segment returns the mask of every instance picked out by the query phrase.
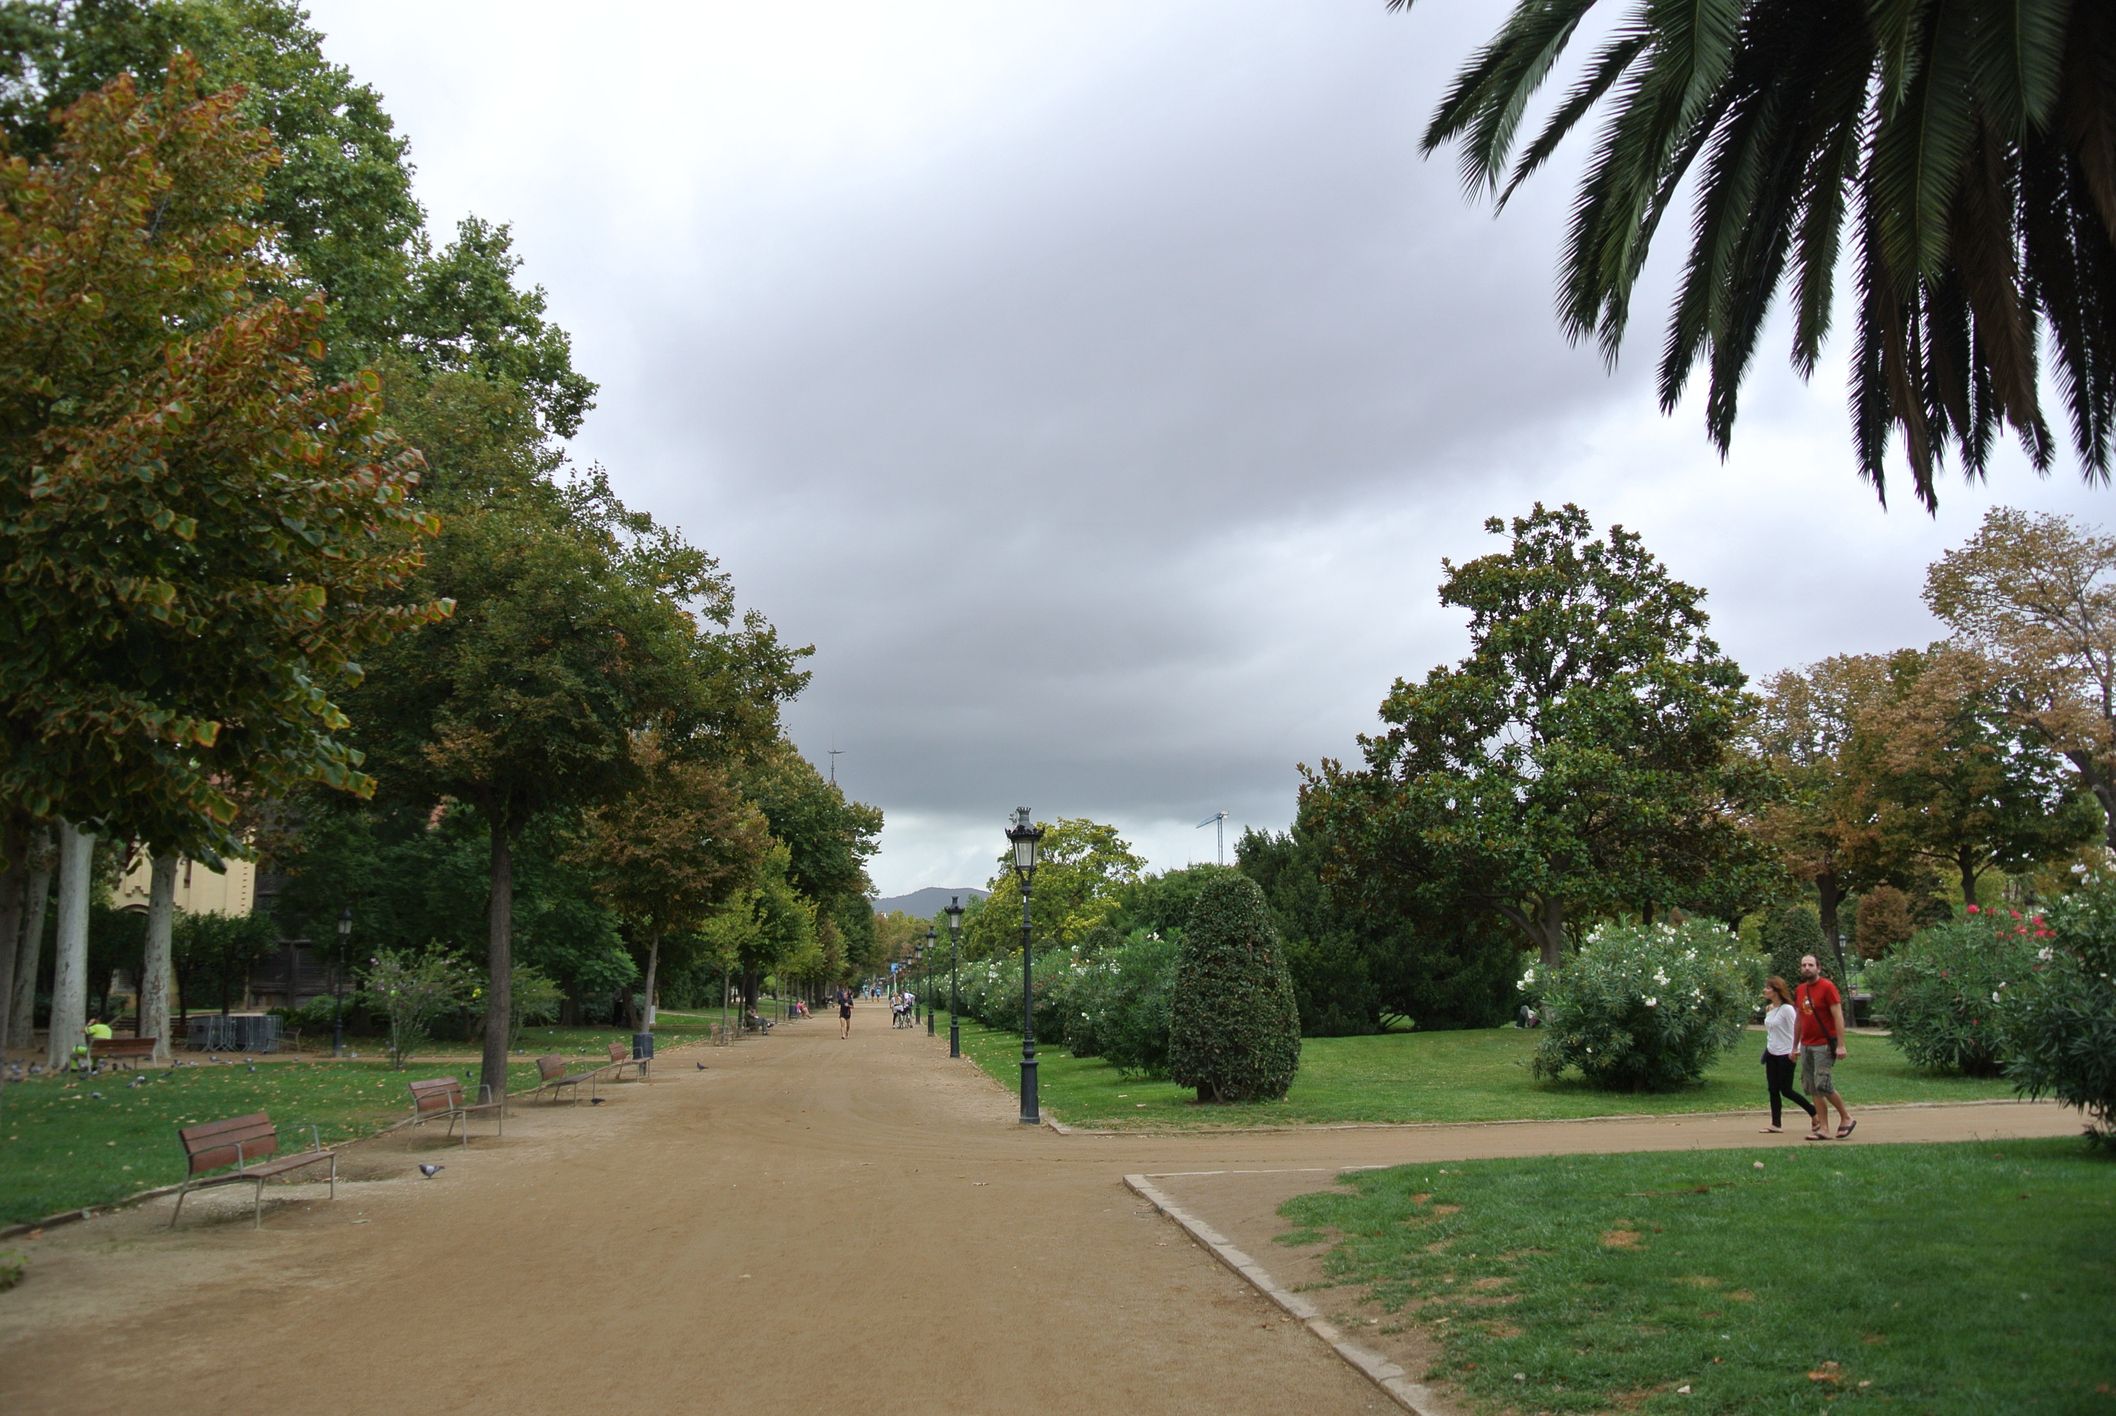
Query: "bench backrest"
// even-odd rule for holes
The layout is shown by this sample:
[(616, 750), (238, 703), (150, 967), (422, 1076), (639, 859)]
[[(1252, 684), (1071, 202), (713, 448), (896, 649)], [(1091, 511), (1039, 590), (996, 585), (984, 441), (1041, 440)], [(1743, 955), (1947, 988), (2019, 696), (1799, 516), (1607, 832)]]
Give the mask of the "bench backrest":
[(564, 1076), (566, 1069), (565, 1059), (557, 1054), (550, 1054), (537, 1058), (537, 1064), (542, 1082), (549, 1082)]
[(611, 1063), (630, 1060), (630, 1049), (622, 1042), (614, 1041), (608, 1044), (608, 1055)]
[(187, 1154), (190, 1175), (231, 1165), (244, 1164), (271, 1156), (277, 1149), (276, 1130), (267, 1113), (262, 1111), (236, 1118), (179, 1128), (179, 1136)]
[(437, 1078), (411, 1081), (408, 1085), (413, 1098), (415, 1113), (420, 1114), (451, 1111), (459, 1108), (462, 1104), (463, 1090), (460, 1079), (452, 1077)]

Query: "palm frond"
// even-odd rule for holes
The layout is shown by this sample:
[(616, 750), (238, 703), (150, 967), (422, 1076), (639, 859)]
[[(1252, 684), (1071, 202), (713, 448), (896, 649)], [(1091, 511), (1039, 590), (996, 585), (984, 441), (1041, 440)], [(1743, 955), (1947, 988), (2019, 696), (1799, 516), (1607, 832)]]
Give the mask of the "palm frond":
[(1973, 135), (1972, 108), (1961, 99), (1968, 87), (1967, 26), (1940, 22), (1931, 27), (1930, 46), (1898, 103), (1890, 104), (1884, 94), (1868, 178), (1880, 199), (1882, 248), (1895, 278), (1906, 285), (1918, 277), (1936, 274), (1947, 253), (1948, 214)]
[(1542, 167), (1590, 108), (1606, 94), (1650, 42), (1650, 32), (1630, 30), (1611, 39), (1594, 59), (1586, 76), (1577, 84), (1518, 161), (1512, 175), (1498, 195), (1496, 205), (1502, 209), (1526, 177)]
[(2058, 103), (2069, 5), (2048, 0), (1984, 0), (1957, 18), (1963, 7), (1956, 7), (1948, 19), (1969, 25), (1968, 48), (1974, 95), (1991, 121), (2007, 139), (2016, 141), (2049, 124)]

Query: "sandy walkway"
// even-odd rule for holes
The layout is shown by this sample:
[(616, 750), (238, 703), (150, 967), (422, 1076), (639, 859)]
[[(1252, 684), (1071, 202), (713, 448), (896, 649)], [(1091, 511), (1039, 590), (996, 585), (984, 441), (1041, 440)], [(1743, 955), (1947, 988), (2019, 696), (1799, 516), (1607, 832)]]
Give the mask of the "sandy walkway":
[[(919, 1032), (893, 1030), (869, 1008), (848, 1042), (822, 1017), (728, 1049), (691, 1048), (663, 1056), (656, 1081), (605, 1088), (606, 1106), (519, 1105), (504, 1139), (449, 1146), (434, 1128), (349, 1149), (336, 1203), (321, 1204), (321, 1187), (287, 1188), (253, 1233), (245, 1186), (194, 1194), (172, 1234), (167, 1199), (51, 1232), (30, 1244), (31, 1278), (0, 1300), (0, 1408), (13, 1416), (140, 1403), (171, 1416), (296, 1403), (335, 1412), (565, 1412), (800, 1401), (855, 1412), (1299, 1410), (1306, 1416), (1399, 1409), (1122, 1185), (1125, 1172), (1279, 1171), (1457, 1157), (1755, 1144), (1754, 1117), (1487, 1127), (1385, 1128), (1175, 1137), (1062, 1135), (1018, 1127), (1013, 1098)], [(2073, 1132), (2075, 1119), (2053, 1107), (1990, 1106), (1862, 1112), (1861, 1141)], [(1328, 1171), (1170, 1180), (1227, 1231), (1264, 1237), (1272, 1197), (1328, 1184)], [(430, 1182), (416, 1174), (419, 1159), (448, 1166)]]

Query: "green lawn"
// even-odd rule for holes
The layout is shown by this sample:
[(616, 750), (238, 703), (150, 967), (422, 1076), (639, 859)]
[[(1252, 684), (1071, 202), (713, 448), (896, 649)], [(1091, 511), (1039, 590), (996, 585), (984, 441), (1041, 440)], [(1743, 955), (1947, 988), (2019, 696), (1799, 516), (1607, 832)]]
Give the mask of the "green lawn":
[[(1719, 1061), (1700, 1086), (1664, 1094), (1612, 1094), (1593, 1090), (1574, 1077), (1554, 1083), (1536, 1081), (1527, 1070), (1537, 1034), (1510, 1028), (1466, 1032), (1392, 1033), (1366, 1037), (1304, 1040), (1298, 1074), (1286, 1099), (1277, 1103), (1207, 1106), (1169, 1082), (1125, 1077), (1101, 1060), (1073, 1058), (1059, 1047), (1039, 1047), (1039, 1090), (1042, 1107), (1069, 1125), (1097, 1128), (1180, 1128), (1359, 1122), (1382, 1123), (1457, 1122), (1752, 1109), (1767, 1113), (1758, 1033)], [(1836, 1077), (1855, 1113), (1864, 1104), (2001, 1099), (2013, 1094), (2004, 1081), (1935, 1076), (1915, 1070), (1885, 1038), (1854, 1036)], [(1018, 1085), (1020, 1037), (963, 1020), (964, 1053), (1010, 1089)]]
[(1296, 1228), (1281, 1244), (1332, 1243), (1325, 1270), (1431, 1334), (1443, 1355), (1426, 1377), (1454, 1381), (1481, 1409), (1556, 1411), (1807, 1412), (1838, 1404), (1975, 1415), (2116, 1409), (2116, 1346), (2107, 1323), (2116, 1306), (2116, 1160), (2073, 1139), (1996, 1143), (1800, 1147), (1418, 1165), (1345, 1176), (1357, 1194), (1325, 1193), (1291, 1199), (1279, 1213)]
[[(429, 1044), (405, 1071), (391, 1070), (380, 1038), (348, 1039), (359, 1060), (318, 1058), (261, 1062), (254, 1071), (241, 1064), (209, 1064), (185, 1054), (187, 1065), (172, 1069), (146, 1068), (85, 1079), (38, 1078), (7, 1087), (0, 1122), (0, 1224), (25, 1222), (64, 1210), (113, 1203), (145, 1189), (179, 1182), (185, 1170), (176, 1127), (266, 1110), (280, 1129), (284, 1145), (309, 1145), (309, 1126), (315, 1125), (326, 1144), (373, 1133), (409, 1114), (408, 1080), (456, 1073), (475, 1085), (477, 1044)], [(550, 1052), (600, 1062), (609, 1042), (630, 1037), (606, 1027), (598, 1029), (527, 1028), (518, 1060), (509, 1066), (509, 1089), (516, 1092), (536, 1084), (534, 1056)], [(654, 1030), (660, 1050), (700, 1039), (719, 1015), (662, 1013)]]

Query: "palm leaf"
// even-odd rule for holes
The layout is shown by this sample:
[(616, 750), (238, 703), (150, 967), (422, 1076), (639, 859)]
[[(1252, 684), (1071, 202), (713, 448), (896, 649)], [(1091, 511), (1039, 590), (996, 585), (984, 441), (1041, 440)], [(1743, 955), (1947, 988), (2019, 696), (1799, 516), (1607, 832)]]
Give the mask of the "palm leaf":
[(1503, 190), (1497, 195), (1496, 206), (1503, 207), (1524, 179), (1543, 166), (1588, 110), (1605, 95), (1651, 40), (1649, 32), (1632, 31), (1615, 36), (1596, 57), (1584, 79), (1576, 85), (1520, 159)]
[(2069, 4), (2043, 0), (1983, 0), (1970, 14), (1968, 44), (1973, 91), (1990, 121), (2008, 138), (2016, 141), (2051, 122), (2059, 98)]
[(1930, 24), (1930, 46), (1899, 102), (1890, 107), (1884, 95), (1868, 178), (1879, 201), (1883, 252), (1896, 279), (1902, 282), (1937, 273), (1947, 253), (1948, 213), (1973, 136), (1973, 111), (1969, 102), (1968, 25), (1957, 17), (1974, 0), (1940, 0), (1943, 7)]

